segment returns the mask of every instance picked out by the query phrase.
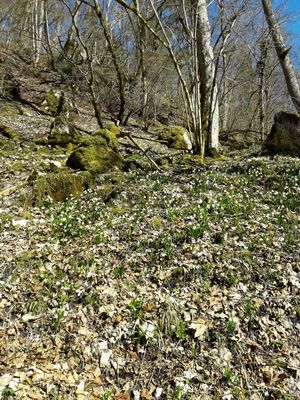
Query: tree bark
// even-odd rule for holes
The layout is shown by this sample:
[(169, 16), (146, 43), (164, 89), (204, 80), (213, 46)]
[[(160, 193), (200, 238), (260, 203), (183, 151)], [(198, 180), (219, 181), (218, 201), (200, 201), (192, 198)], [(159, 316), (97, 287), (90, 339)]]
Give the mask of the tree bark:
[(109, 26), (108, 16), (101, 10), (100, 5), (98, 0), (94, 0), (94, 6), (95, 12), (98, 18), (103, 29), (104, 35), (108, 45), (109, 50), (111, 54), (113, 63), (116, 71), (118, 81), (119, 89), (120, 106), (119, 108), (118, 117), (117, 117), (121, 124), (125, 123), (124, 122), (126, 106), (126, 101), (125, 90), (126, 78), (122, 64), (118, 58), (117, 51), (114, 44), (111, 30)]
[(273, 41), (280, 64), (284, 74), (289, 94), (294, 105), (298, 113), (300, 113), (300, 88), (298, 83), (296, 74), (294, 69), (290, 58), (288, 54), (291, 49), (286, 47), (282, 36), (278, 22), (276, 20), (272, 6), (271, 0), (262, 0), (262, 4), (264, 12), (272, 37)]
[(206, 138), (206, 146), (209, 153), (211, 149), (218, 149), (219, 143), (219, 112), (217, 88), (215, 84), (215, 64), (213, 50), (211, 43), (211, 33), (206, 1), (204, 0), (192, 0), (193, 7), (196, 8), (197, 16), (196, 22), (197, 26), (196, 40), (197, 42), (197, 52), (201, 84), (200, 93), (201, 91), (201, 112), (202, 128), (204, 131)]

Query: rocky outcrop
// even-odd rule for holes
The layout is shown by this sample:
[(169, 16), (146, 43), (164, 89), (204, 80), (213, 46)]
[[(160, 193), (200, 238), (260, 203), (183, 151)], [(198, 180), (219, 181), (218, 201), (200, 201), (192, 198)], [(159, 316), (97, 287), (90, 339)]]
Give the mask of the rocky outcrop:
[(159, 140), (161, 140), (166, 141), (167, 145), (171, 148), (182, 150), (189, 150), (193, 147), (192, 146), (189, 136), (188, 131), (182, 127), (174, 125), (166, 127), (159, 129), (158, 136)]
[(71, 196), (76, 197), (83, 193), (84, 190), (88, 188), (93, 185), (93, 180), (91, 176), (87, 173), (78, 173), (78, 174), (68, 171), (61, 171), (57, 173), (51, 173), (38, 176), (34, 182), (34, 202), (38, 205), (42, 204), (48, 196), (55, 201), (64, 201)]
[(271, 131), (266, 140), (263, 147), (263, 154), (284, 154), (300, 156), (300, 116), (282, 111), (275, 115), (274, 122)]
[(122, 168), (124, 161), (118, 150), (118, 141), (115, 134), (105, 129), (102, 129), (95, 132), (94, 137), (85, 139), (81, 144), (79, 148), (72, 152), (67, 161), (67, 166), (73, 169), (87, 171), (94, 175), (104, 173), (109, 171), (115, 167)]

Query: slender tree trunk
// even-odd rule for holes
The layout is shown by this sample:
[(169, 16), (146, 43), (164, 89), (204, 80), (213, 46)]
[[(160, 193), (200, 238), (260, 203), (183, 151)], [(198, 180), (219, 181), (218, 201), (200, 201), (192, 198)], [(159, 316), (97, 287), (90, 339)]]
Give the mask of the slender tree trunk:
[(124, 123), (126, 103), (125, 89), (126, 79), (124, 71), (122, 66), (119, 61), (116, 49), (114, 45), (112, 36), (110, 28), (109, 28), (107, 15), (104, 15), (100, 7), (98, 0), (94, 0), (94, 9), (103, 29), (104, 35), (108, 45), (109, 50), (111, 54), (113, 62), (117, 75), (119, 90), (120, 106), (119, 108), (118, 119), (122, 125)]
[[(142, 100), (142, 113), (144, 125), (144, 130), (148, 130), (149, 125), (148, 110), (148, 77), (147, 70), (145, 64), (145, 59), (146, 37), (146, 27), (138, 17), (138, 37), (140, 57), (141, 81), (142, 97), (141, 102)], [(135, 0), (134, 3), (138, 13), (140, 13), (140, 0)]]
[(32, 44), (33, 54), (32, 56), (34, 65), (36, 66), (39, 62), (42, 48), (43, 25), (44, 15), (44, 1), (42, 0), (34, 0), (32, 3)]
[(37, 40), (38, 31), (37, 10), (37, 1), (39, 0), (33, 0), (32, 3), (32, 60), (35, 66), (36, 62), (37, 54)]
[(264, 141), (265, 137), (266, 128), (265, 124), (266, 116), (266, 98), (265, 94), (266, 88), (266, 74), (265, 74), (267, 54), (268, 50), (267, 44), (265, 38), (263, 38), (260, 47), (260, 59), (257, 66), (258, 67), (259, 81), (259, 119), (260, 125), (261, 141)]
[(229, 108), (228, 84), (228, 78), (227, 74), (228, 60), (226, 52), (224, 49), (225, 43), (228, 37), (226, 34), (225, 11), (225, 7), (222, 0), (218, 0), (217, 4), (219, 9), (220, 17), (220, 25), (221, 33), (223, 44), (221, 51), (222, 61), (222, 67), (223, 71), (222, 76), (222, 93), (223, 91), (222, 100), (220, 106), (222, 113), (222, 117), (220, 120), (220, 124), (223, 131), (227, 129), (228, 122)]
[(44, 27), (45, 35), (47, 46), (49, 52), (50, 58), (50, 64), (52, 69), (55, 69), (55, 61), (52, 48), (50, 35), (49, 28), (48, 8), (48, 0), (44, 0)]
[(207, 0), (192, 0), (193, 5), (197, 10), (197, 52), (201, 83), (200, 93), (201, 91), (201, 110), (202, 130), (204, 131), (206, 138), (206, 146), (209, 153), (213, 149), (218, 149), (219, 143), (219, 124), (218, 97), (217, 88), (215, 84), (215, 66), (213, 50), (211, 43), (211, 33), (206, 1)]
[(300, 88), (298, 83), (296, 74), (294, 69), (290, 58), (288, 54), (290, 49), (285, 46), (283, 38), (277, 21), (276, 20), (272, 6), (271, 0), (262, 0), (262, 4), (265, 15), (272, 37), (273, 41), (280, 64), (284, 74), (289, 94), (296, 109), (299, 114), (300, 112)]

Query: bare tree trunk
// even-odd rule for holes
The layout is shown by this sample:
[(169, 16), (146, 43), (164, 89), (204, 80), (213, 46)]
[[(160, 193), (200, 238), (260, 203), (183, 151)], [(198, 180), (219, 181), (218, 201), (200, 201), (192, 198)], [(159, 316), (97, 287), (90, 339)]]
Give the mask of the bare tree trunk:
[(260, 58), (257, 65), (258, 69), (259, 77), (259, 117), (260, 125), (261, 141), (264, 141), (265, 137), (266, 128), (265, 124), (266, 114), (266, 98), (265, 94), (266, 88), (265, 89), (266, 83), (266, 76), (265, 72), (267, 55), (268, 49), (266, 40), (263, 36), (260, 48)]
[(48, 9), (48, 0), (44, 0), (44, 27), (45, 35), (47, 46), (49, 52), (50, 58), (50, 64), (52, 69), (55, 69), (55, 61), (52, 49), (51, 41), (50, 36), (49, 28)]
[(289, 94), (296, 109), (299, 114), (300, 112), (300, 88), (298, 83), (296, 74), (289, 56), (288, 54), (290, 49), (285, 46), (278, 22), (276, 21), (271, 1), (269, 0), (262, 0), (262, 4), (265, 15), (272, 37), (273, 41), (281, 67), (283, 71)]
[(100, 7), (98, 0), (94, 0), (94, 6), (95, 12), (100, 22), (103, 29), (104, 35), (108, 45), (109, 51), (110, 51), (117, 75), (119, 90), (120, 106), (118, 115), (118, 119), (122, 125), (124, 122), (126, 101), (125, 90), (126, 78), (123, 67), (119, 61), (116, 49), (114, 45), (111, 31), (108, 22), (108, 16), (103, 13)]
[(72, 26), (73, 36), (75, 40), (75, 34), (77, 38), (85, 53), (87, 59), (86, 60), (88, 68), (88, 75), (81, 71), (79, 66), (77, 66), (78, 69), (82, 74), (89, 88), (90, 93), (92, 98), (92, 104), (94, 109), (95, 117), (100, 128), (104, 128), (101, 108), (98, 102), (97, 96), (95, 90), (95, 76), (93, 55), (92, 55), (90, 50), (86, 43), (83, 39), (80, 32), (77, 22), (78, 20), (78, 16), (80, 8), (83, 3), (83, 0), (77, 0), (76, 5), (77, 7), (74, 13), (65, 0), (62, 0), (64, 4), (67, 8), (72, 18)]
[[(138, 44), (140, 55), (141, 80), (142, 98), (142, 113), (144, 125), (144, 130), (148, 130), (149, 125), (148, 100), (148, 81), (147, 70), (145, 64), (145, 59), (146, 37), (146, 27), (138, 17), (138, 33), (139, 37), (138, 38), (139, 44)], [(140, 13), (140, 0), (134, 0), (134, 4), (136, 8), (138, 13)]]
[(35, 66), (37, 62), (37, 50), (38, 32), (38, 23), (37, 10), (38, 6), (37, 4), (38, 0), (34, 0), (32, 3), (32, 59)]
[(223, 101), (221, 101), (220, 107), (222, 111), (222, 117), (220, 121), (221, 127), (223, 131), (227, 129), (228, 122), (229, 108), (229, 104), (228, 85), (227, 66), (228, 68), (228, 58), (226, 52), (224, 50), (225, 42), (227, 41), (228, 35), (226, 35), (225, 11), (225, 7), (222, 0), (218, 0), (217, 4), (219, 9), (220, 17), (220, 26), (223, 43), (221, 51), (222, 61), (223, 74), (222, 75), (222, 87), (223, 95), (222, 97)]
[(42, 48), (43, 27), (44, 17), (44, 0), (34, 0), (32, 3), (32, 44), (33, 54), (32, 56), (34, 65), (36, 66), (39, 62)]
[(197, 52), (201, 83), (200, 93), (201, 91), (201, 110), (202, 128), (206, 136), (206, 146), (209, 153), (213, 149), (218, 149), (219, 143), (219, 122), (218, 97), (217, 88), (214, 81), (215, 79), (215, 66), (213, 50), (211, 43), (211, 33), (206, 1), (207, 0), (192, 0), (193, 7), (195, 7), (197, 11)]

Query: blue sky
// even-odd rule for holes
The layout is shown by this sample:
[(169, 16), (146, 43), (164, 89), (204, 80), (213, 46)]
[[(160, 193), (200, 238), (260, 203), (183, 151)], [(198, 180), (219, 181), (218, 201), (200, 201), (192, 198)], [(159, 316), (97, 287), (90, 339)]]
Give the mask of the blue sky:
[(285, 31), (288, 35), (289, 39), (289, 43), (291, 43), (292, 47), (291, 56), (295, 64), (300, 69), (300, 0), (274, 0), (273, 3), (274, 8), (278, 10), (282, 17), (285, 22), (284, 23)]
[(282, 14), (287, 16), (287, 20), (285, 24), (285, 28), (292, 37), (293, 40), (297, 42), (298, 46), (300, 46), (300, 0), (274, 0), (274, 6), (279, 8)]

